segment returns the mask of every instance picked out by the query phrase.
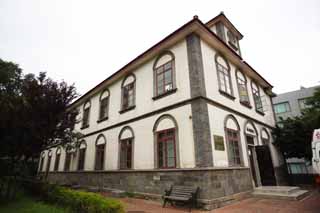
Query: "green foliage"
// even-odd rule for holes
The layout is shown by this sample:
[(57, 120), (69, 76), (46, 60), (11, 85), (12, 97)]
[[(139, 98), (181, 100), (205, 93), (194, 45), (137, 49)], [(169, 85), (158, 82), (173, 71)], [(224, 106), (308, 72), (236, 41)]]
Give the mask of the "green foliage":
[(82, 191), (78, 191), (42, 182), (27, 181), (23, 184), (27, 190), (33, 194), (41, 197), (45, 202), (56, 204), (60, 206), (67, 207), (75, 212), (86, 213), (125, 213), (122, 203), (114, 199), (106, 198), (99, 194), (88, 192)]
[(313, 130), (320, 128), (320, 88), (316, 90), (316, 91), (312, 97), (310, 97), (306, 103), (308, 107), (302, 111), (302, 115), (294, 118), (289, 118), (285, 120), (281, 120), (281, 127), (277, 126), (273, 133), (275, 137), (275, 142), (279, 147), (285, 158), (297, 157), (298, 158), (303, 158), (311, 160), (312, 156), (311, 143)]
[(77, 96), (76, 90), (74, 85), (69, 85), (63, 81), (57, 82), (48, 77), (45, 73), (41, 73), (37, 76), (33, 74), (23, 74), (22, 70), (18, 65), (11, 62), (7, 62), (0, 59), (0, 155), (0, 167), (2, 175), (11, 176), (24, 176), (36, 174), (36, 160), (43, 149), (58, 142), (63, 145), (71, 142), (80, 135), (73, 132), (73, 127), (77, 113), (76, 111), (67, 108)]
[(67, 209), (66, 209), (52, 205), (46, 204), (42, 202), (37, 201), (31, 198), (32, 197), (23, 196), (23, 197), (13, 202), (11, 202), (7, 204), (0, 207), (0, 212), (11, 213), (70, 213), (72, 212)]

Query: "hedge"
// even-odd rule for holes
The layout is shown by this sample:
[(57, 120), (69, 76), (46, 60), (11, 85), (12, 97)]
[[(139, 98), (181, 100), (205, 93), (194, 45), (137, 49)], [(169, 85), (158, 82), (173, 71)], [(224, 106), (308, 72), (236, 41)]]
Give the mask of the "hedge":
[(84, 213), (125, 213), (123, 205), (120, 201), (114, 199), (106, 198), (99, 194), (90, 192), (74, 190), (63, 187), (56, 185), (42, 182), (38, 181), (24, 181), (24, 186), (26, 190), (39, 197), (40, 196), (44, 201), (62, 206), (67, 208), (75, 212)]

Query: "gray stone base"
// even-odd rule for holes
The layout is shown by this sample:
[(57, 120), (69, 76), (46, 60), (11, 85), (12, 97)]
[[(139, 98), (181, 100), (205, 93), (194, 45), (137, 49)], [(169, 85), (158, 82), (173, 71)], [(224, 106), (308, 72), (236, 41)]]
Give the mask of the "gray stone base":
[(52, 183), (71, 185), (79, 185), (86, 188), (94, 187), (100, 189), (101, 191), (107, 189), (111, 190), (115, 189), (124, 191), (147, 197), (161, 198), (161, 196), (164, 192), (164, 190), (170, 188), (171, 185), (191, 185), (200, 187), (199, 202), (202, 208), (211, 209), (225, 205), (249, 192), (253, 189), (250, 176), (250, 172), (248, 168), (201, 168), (197, 169), (183, 169), (161, 170), (153, 170), (99, 171), (64, 172), (50, 172), (48, 175), (47, 180)]

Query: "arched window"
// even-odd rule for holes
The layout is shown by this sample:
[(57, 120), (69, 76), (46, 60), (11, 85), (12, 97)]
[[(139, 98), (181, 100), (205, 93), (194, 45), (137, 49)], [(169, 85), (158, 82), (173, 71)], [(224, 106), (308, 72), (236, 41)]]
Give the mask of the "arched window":
[(83, 106), (83, 115), (82, 124), (82, 128), (86, 128), (89, 127), (89, 123), (90, 113), (91, 104), (90, 101), (87, 101)]
[(256, 83), (252, 81), (251, 84), (253, 97), (255, 105), (256, 111), (261, 112), (259, 113), (263, 113), (263, 109), (262, 102), (260, 94), (260, 92), (259, 88)]
[(74, 151), (74, 150), (71, 146), (67, 146), (65, 149), (66, 154), (65, 158), (64, 171), (70, 171), (70, 168), (72, 155)]
[(61, 149), (59, 146), (56, 150), (56, 156), (55, 160), (54, 171), (58, 171), (59, 169), (60, 160), (61, 156)]
[(242, 154), (242, 150), (240, 138), (240, 127), (236, 119), (233, 115), (228, 115), (225, 119), (224, 125), (225, 129), (226, 144), (227, 144), (228, 155), (229, 165), (232, 166), (238, 166), (243, 165)]
[(39, 172), (42, 172), (43, 171), (43, 167), (45, 158), (45, 152), (42, 152), (41, 155), (40, 159)]
[(48, 158), (47, 163), (46, 172), (49, 172), (50, 171), (50, 167), (52, 156), (52, 150), (49, 150), (48, 153)]
[(238, 70), (236, 73), (238, 89), (239, 93), (240, 103), (246, 106), (251, 107), (247, 88), (247, 80), (245, 76), (242, 72)]
[(100, 134), (97, 138), (96, 143), (96, 147), (95, 164), (95, 170), (103, 170), (104, 168), (105, 154), (106, 140), (103, 134)]
[(106, 89), (101, 93), (100, 97), (100, 101), (99, 116), (99, 121), (106, 120), (108, 118), (109, 102), (109, 96), (110, 94), (108, 89)]
[(85, 166), (85, 160), (86, 150), (87, 146), (85, 141), (83, 140), (80, 144), (78, 151), (78, 170), (84, 170)]
[(154, 97), (160, 96), (173, 91), (176, 87), (175, 82), (175, 66), (174, 55), (170, 51), (166, 51), (160, 55), (155, 61), (154, 66), (153, 64), (154, 76)]
[(215, 59), (217, 74), (219, 85), (219, 90), (224, 94), (226, 94), (230, 96), (233, 96), (233, 92), (231, 80), (230, 70), (230, 66), (227, 60), (221, 56), (217, 54), (216, 53)]
[(266, 128), (262, 128), (261, 131), (261, 139), (262, 145), (268, 145), (270, 140), (269, 134)]
[(133, 167), (133, 150), (134, 134), (132, 128), (128, 126), (126, 126), (120, 131), (119, 138), (119, 168), (122, 169), (132, 169)]
[(121, 110), (120, 112), (126, 111), (134, 108), (135, 106), (135, 82), (136, 80), (134, 75), (132, 74), (130, 75), (129, 75), (123, 80), (122, 85), (122, 93), (121, 106)]
[(175, 168), (179, 165), (178, 160), (178, 129), (176, 120), (170, 115), (166, 114), (159, 117), (155, 123), (153, 129), (155, 141), (155, 147), (154, 145), (155, 153), (155, 164), (157, 168)]
[(246, 137), (247, 145), (251, 145), (253, 146), (258, 145), (258, 140), (257, 142), (258, 137), (258, 133), (256, 128), (252, 121), (246, 121), (245, 125), (244, 126), (244, 132)]

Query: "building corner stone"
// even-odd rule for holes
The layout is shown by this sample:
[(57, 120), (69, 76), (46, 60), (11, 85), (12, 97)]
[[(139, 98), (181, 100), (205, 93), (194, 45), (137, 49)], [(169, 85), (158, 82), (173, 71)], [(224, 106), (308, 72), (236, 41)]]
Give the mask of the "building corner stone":
[(201, 47), (201, 42), (200, 38), (197, 34), (191, 33), (186, 38), (189, 73), (190, 84), (190, 88), (191, 98), (196, 98), (191, 104), (192, 115), (193, 131), (195, 154), (195, 161), (196, 167), (213, 167), (213, 159), (212, 146), (210, 134), (210, 129), (208, 107), (206, 101), (201, 97), (206, 97), (206, 92), (203, 62)]

